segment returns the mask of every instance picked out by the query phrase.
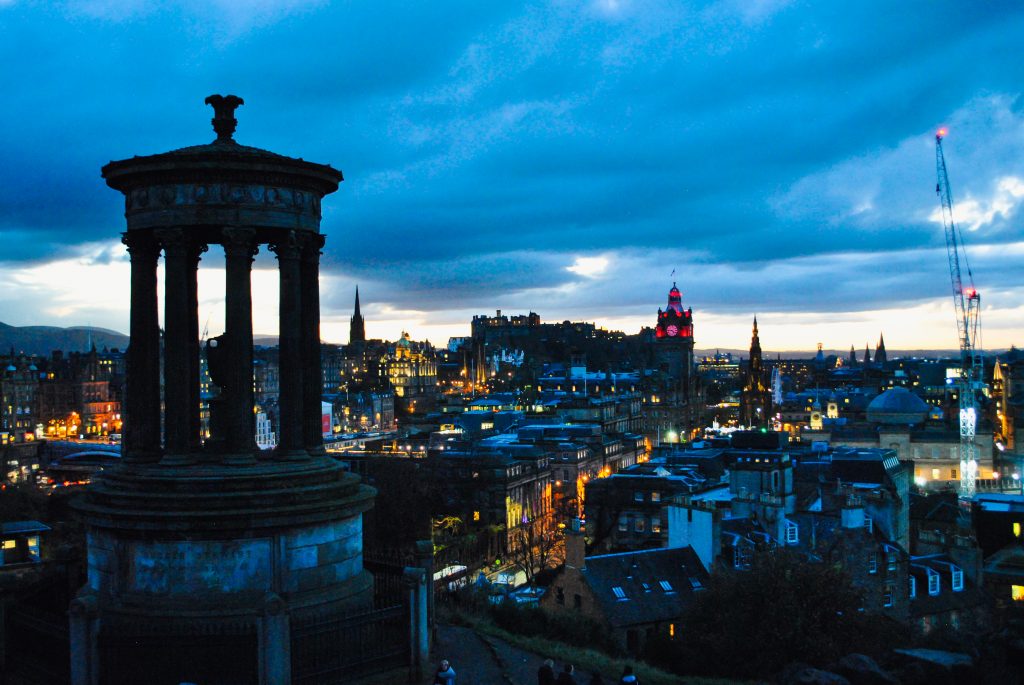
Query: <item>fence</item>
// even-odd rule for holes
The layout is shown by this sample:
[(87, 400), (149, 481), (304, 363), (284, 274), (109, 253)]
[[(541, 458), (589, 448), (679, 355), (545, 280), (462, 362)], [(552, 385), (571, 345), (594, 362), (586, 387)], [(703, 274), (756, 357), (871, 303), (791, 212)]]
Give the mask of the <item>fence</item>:
[(70, 678), (70, 659), (68, 626), (66, 616), (15, 605), (10, 605), (5, 613), (6, 657), (5, 671), (25, 676), (29, 682), (48, 683), (67, 683)]
[(352, 679), (396, 665), (408, 663), (410, 652), (410, 624), (408, 610), (405, 606), (399, 605), (350, 616), (308, 619), (300, 623), (293, 622), (291, 655), (294, 668), (292, 681), (294, 685), (320, 685), (348, 682)]

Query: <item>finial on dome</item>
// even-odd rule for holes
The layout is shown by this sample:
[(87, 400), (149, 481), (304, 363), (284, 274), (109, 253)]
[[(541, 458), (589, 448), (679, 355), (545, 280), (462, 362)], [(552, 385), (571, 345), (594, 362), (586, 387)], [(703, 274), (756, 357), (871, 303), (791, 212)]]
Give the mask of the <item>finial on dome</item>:
[(212, 123), (217, 136), (217, 142), (234, 142), (232, 137), (237, 125), (237, 121), (234, 116), (234, 112), (237, 107), (244, 104), (244, 100), (234, 95), (222, 96), (218, 94), (214, 94), (207, 97), (204, 102), (214, 107), (215, 114)]

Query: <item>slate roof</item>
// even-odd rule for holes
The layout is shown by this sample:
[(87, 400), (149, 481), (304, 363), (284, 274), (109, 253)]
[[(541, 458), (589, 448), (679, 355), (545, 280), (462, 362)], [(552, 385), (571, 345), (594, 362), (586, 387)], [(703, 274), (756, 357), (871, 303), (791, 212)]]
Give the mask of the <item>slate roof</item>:
[(32, 520), (27, 521), (5, 522), (0, 525), (0, 534), (7, 535), (21, 534), (43, 532), (51, 530), (50, 527), (38, 521)]
[(614, 627), (670, 621), (678, 618), (693, 601), (695, 594), (708, 585), (708, 573), (691, 547), (640, 551), (588, 557), (581, 573), (594, 595), (609, 623)]

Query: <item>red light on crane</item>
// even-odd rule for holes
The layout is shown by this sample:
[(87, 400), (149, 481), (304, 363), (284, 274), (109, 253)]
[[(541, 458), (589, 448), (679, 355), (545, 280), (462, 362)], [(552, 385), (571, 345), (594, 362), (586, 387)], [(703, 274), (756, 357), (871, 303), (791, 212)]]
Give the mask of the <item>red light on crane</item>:
[(945, 127), (940, 127), (936, 133), (936, 137), (940, 139), (945, 137), (948, 133), (948, 129)]

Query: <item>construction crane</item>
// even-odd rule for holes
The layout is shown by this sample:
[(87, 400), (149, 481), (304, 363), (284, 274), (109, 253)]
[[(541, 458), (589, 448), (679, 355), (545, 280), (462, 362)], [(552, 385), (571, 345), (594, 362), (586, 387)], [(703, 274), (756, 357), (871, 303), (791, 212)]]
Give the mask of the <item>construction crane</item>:
[[(978, 473), (978, 449), (976, 438), (978, 415), (978, 396), (983, 386), (983, 366), (979, 337), (980, 295), (973, 284), (973, 277), (964, 248), (963, 237), (954, 220), (953, 202), (942, 145), (947, 130), (943, 128), (936, 133), (936, 158), (937, 178), (936, 191), (939, 197), (944, 228), (961, 357), (960, 375), (958, 379), (960, 447), (961, 497), (970, 500), (976, 492), (976, 481)], [(962, 277), (966, 271), (966, 286)]]

